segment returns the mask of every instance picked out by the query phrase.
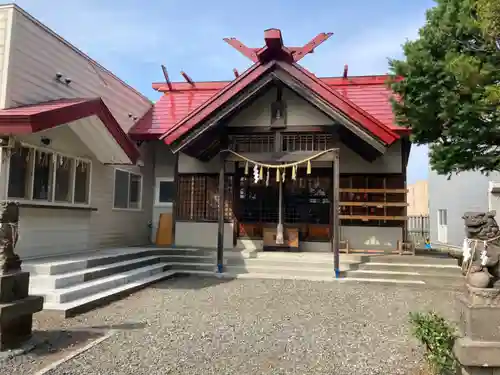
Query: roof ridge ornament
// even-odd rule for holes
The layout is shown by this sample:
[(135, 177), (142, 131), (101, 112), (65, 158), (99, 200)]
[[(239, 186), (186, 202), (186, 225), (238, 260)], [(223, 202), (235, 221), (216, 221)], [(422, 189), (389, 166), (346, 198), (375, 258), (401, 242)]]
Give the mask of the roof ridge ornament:
[(281, 30), (276, 28), (271, 28), (264, 31), (265, 46), (261, 48), (250, 48), (234, 37), (228, 38), (224, 38), (223, 40), (253, 62), (266, 62), (272, 60), (281, 60), (288, 61), (292, 63), (297, 62), (309, 53), (313, 53), (314, 49), (331, 37), (334, 33), (320, 33), (306, 44), (301, 47), (286, 47), (283, 42)]

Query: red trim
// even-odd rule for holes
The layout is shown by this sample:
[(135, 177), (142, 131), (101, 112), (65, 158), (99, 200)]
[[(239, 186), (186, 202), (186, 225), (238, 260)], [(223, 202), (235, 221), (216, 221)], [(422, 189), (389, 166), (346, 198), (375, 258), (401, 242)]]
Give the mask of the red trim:
[[(204, 81), (200, 82), (194, 82), (194, 86), (184, 82), (171, 82), (171, 87), (169, 88), (168, 84), (164, 82), (160, 82), (152, 83), (152, 88), (157, 91), (161, 92), (180, 91), (189, 91), (212, 90), (219, 90), (230, 84), (233, 81)], [(385, 85), (390, 77), (389, 75), (375, 75), (373, 76), (350, 76), (346, 78), (340, 77), (317, 77), (323, 82), (330, 86), (361, 85)], [(395, 80), (400, 80), (403, 78), (398, 78)]]
[(91, 99), (79, 99), (63, 99), (8, 109), (0, 110), (0, 133), (11, 135), (29, 134), (50, 129), (54, 127), (72, 122), (84, 118), (95, 115), (100, 119), (106, 128), (134, 164), (141, 155), (134, 143), (123, 130), (101, 98)]
[(165, 143), (170, 144), (197, 125), (200, 122), (233, 97), (239, 92), (261, 76), (271, 68), (276, 62), (271, 62), (265, 65), (255, 64), (231, 83), (212, 97), (199, 107), (179, 122), (171, 129), (163, 134), (160, 138), (165, 141)]
[(313, 53), (315, 48), (330, 38), (330, 37), (334, 34), (330, 32), (328, 33), (321, 33), (319, 34), (304, 46), (299, 48), (295, 48), (293, 54), (294, 62), (298, 62), (300, 60), (305, 56), (310, 53)]
[(171, 144), (177, 139), (188, 132), (224, 104), (232, 98), (239, 92), (267, 72), (274, 66), (277, 65), (291, 76), (301, 82), (324, 99), (332, 106), (363, 126), (370, 132), (385, 143), (389, 145), (395, 142), (400, 137), (386, 126), (350, 101), (331, 89), (319, 79), (297, 64), (291, 65), (285, 62), (276, 61), (272, 61), (266, 65), (256, 64), (246, 72), (224, 88), (202, 105), (196, 109), (183, 119), (175, 124), (171, 129), (163, 134), (160, 138), (164, 140), (166, 144)]
[(297, 64), (290, 65), (282, 62), (277, 62), (280, 68), (304, 84), (324, 99), (335, 108), (342, 112), (350, 118), (365, 127), (366, 129), (385, 143), (389, 145), (393, 143), (400, 138), (399, 136), (386, 126), (354, 103), (333, 90), (327, 85), (304, 68)]

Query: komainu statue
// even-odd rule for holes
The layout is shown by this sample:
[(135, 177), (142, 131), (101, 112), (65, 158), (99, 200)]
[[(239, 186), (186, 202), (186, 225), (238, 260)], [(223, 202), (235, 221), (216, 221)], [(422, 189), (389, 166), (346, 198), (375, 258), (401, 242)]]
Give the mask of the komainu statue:
[(500, 289), (500, 229), (495, 219), (496, 211), (488, 212), (468, 212), (464, 213), (463, 218), (465, 226), (466, 238), (464, 242), (462, 258), (462, 272), (466, 278), (466, 282), (469, 286), (477, 288), (495, 288)]
[(19, 256), (14, 251), (18, 238), (19, 216), (19, 205), (15, 202), (0, 202), (0, 275), (21, 270), (21, 262)]

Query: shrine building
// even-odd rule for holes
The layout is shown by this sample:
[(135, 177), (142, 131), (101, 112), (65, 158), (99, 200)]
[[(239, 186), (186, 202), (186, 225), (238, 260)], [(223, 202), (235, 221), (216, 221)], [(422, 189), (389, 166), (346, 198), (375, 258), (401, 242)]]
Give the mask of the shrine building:
[[(406, 214), (406, 171), (410, 149), (408, 129), (397, 126), (393, 116), (390, 100), (391, 92), (387, 84), (388, 76), (349, 76), (347, 65), (341, 77), (318, 77), (301, 65), (300, 60), (329, 38), (332, 33), (321, 33), (302, 47), (284, 45), (280, 29), (265, 30), (263, 47), (249, 48), (235, 38), (224, 39), (227, 43), (253, 63), (245, 72), (234, 71), (234, 79), (230, 81), (196, 81), (182, 71), (185, 82), (171, 82), (164, 66), (164, 82), (153, 83), (153, 88), (163, 94), (150, 110), (128, 132), (133, 140), (150, 144), (154, 169), (155, 196), (152, 213), (153, 220), (152, 237), (156, 244), (198, 248), (271, 250), (282, 249), (317, 252), (339, 250), (364, 252), (400, 250), (405, 242)], [(219, 208), (221, 196), (224, 204)]]

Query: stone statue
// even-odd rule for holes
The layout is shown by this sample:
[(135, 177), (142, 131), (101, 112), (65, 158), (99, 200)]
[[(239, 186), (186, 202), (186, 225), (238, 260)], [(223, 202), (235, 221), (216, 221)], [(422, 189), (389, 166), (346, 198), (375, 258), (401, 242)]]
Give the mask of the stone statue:
[(500, 229), (495, 219), (496, 211), (488, 212), (466, 212), (462, 217), (464, 221), (466, 236), (464, 243), (462, 258), (462, 272), (466, 278), (466, 283), (470, 286), (476, 288), (491, 288), (500, 289)]
[(18, 239), (19, 217), (19, 205), (15, 202), (1, 202), (0, 205), (0, 275), (20, 271), (21, 269), (21, 261), (18, 255), (14, 251)]
[(488, 212), (466, 212), (463, 216), (465, 226), (466, 238), (464, 242), (463, 252), (460, 256), (462, 260), (462, 271), (466, 278), (466, 287), (463, 294), (458, 295), (459, 306), (459, 317), (458, 321), (459, 335), (455, 340), (453, 352), (455, 357), (460, 365), (462, 375), (485, 374), (500, 374), (500, 310), (500, 229), (495, 219), (496, 211)]

